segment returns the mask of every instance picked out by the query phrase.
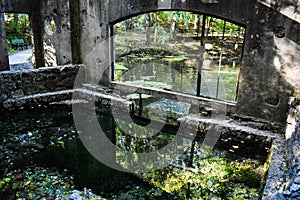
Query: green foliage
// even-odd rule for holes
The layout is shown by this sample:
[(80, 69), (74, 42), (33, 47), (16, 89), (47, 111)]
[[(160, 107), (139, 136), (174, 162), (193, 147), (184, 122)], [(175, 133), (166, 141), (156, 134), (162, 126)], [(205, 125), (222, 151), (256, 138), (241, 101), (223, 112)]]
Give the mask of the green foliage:
[(0, 189), (3, 189), (4, 186), (11, 181), (11, 178), (10, 177), (6, 177), (0, 180)]
[[(194, 29), (199, 27), (192, 26), (195, 24), (199, 24), (197, 20), (201, 15), (190, 12), (180, 11), (161, 11), (157, 12), (154, 12), (146, 14), (142, 14), (134, 17), (126, 21), (126, 20), (119, 23), (115, 27), (117, 32), (124, 32), (129, 29), (127, 27), (132, 25), (136, 28), (143, 31), (145, 30), (147, 14), (148, 16), (149, 14), (152, 24), (156, 24), (156, 28), (163, 27), (169, 29), (172, 23), (176, 22), (177, 26), (176, 28), (180, 29), (181, 31), (185, 31), (189, 32), (191, 31), (195, 31)], [(222, 33), (223, 31), (225, 21), (223, 20), (208, 16), (207, 19), (209, 23), (209, 29), (217, 32)], [(237, 33), (241, 31), (241, 27), (235, 24), (230, 22), (226, 22), (225, 33)]]
[(142, 200), (154, 200), (163, 196), (163, 191), (158, 189), (152, 188), (154, 189), (149, 190), (149, 191), (137, 186), (135, 189), (130, 190), (125, 193), (123, 193), (116, 199), (121, 200), (131, 200), (135, 199)]
[[(163, 134), (157, 134), (157, 131), (153, 129), (146, 128), (142, 126), (135, 124), (127, 124), (129, 123), (123, 120), (117, 119), (116, 121), (118, 125), (118, 127), (116, 127), (116, 138), (118, 138), (117, 146), (122, 149), (127, 149), (125, 150), (137, 153), (146, 152), (151, 152), (154, 150), (159, 149), (170, 142), (174, 137), (169, 135)], [(155, 137), (149, 141), (149, 137), (152, 135), (156, 136)], [(122, 142), (120, 141), (125, 140)]]
[(260, 174), (256, 174), (255, 169), (256, 167), (249, 161), (240, 162), (238, 161), (230, 161), (223, 157), (224, 158), (211, 157), (198, 162), (200, 166), (198, 173), (197, 170), (193, 171), (183, 170), (179, 168), (169, 167), (163, 170), (159, 170), (139, 175), (141, 178), (155, 186), (161, 188), (169, 193), (175, 194), (181, 199), (246, 199), (259, 199), (260, 183), (264, 176)]
[(121, 63), (115, 63), (115, 67), (114, 65), (115, 71), (115, 81), (120, 82), (122, 81), (123, 74), (122, 71), (127, 70), (129, 69), (126, 67)]
[(18, 52), (18, 50), (13, 49), (9, 48), (11, 49), (8, 49), (8, 55), (10, 55), (14, 54)]
[(123, 81), (122, 80), (123, 75), (121, 70), (117, 70), (115, 73), (115, 81), (119, 82)]
[[(115, 39), (116, 43), (117, 61), (130, 69), (139, 68), (144, 69), (131, 75), (115, 71), (115, 79), (133, 84), (162, 89), (166, 89), (178, 92), (182, 92), (195, 95), (197, 88), (197, 67), (199, 63), (199, 46), (203, 19), (203, 15), (190, 12), (180, 11), (159, 11), (136, 16), (115, 25), (116, 33), (121, 33), (116, 35)], [(240, 60), (242, 53), (242, 46), (244, 35), (244, 28), (230, 22), (207, 15), (205, 30), (206, 35), (205, 44), (210, 44), (212, 48), (207, 48), (204, 53), (203, 57), (206, 64), (203, 68), (202, 72), (201, 89), (201, 95), (214, 98), (231, 101), (235, 101), (237, 89), (240, 64)], [(178, 72), (180, 72), (180, 76), (174, 73), (171, 76), (161, 65), (168, 65)], [(155, 50), (161, 48), (160, 52)], [(219, 60), (221, 66), (219, 67)]]
[(115, 70), (128, 70), (127, 66), (126, 68), (122, 63), (116, 63), (114, 67), (115, 67)]
[(161, 59), (164, 61), (180, 61), (187, 60), (187, 57), (183, 56), (167, 56)]
[[(9, 194), (10, 198), (8, 199), (40, 199), (43, 197), (49, 199), (70, 199), (70, 196), (74, 196), (76, 193), (77, 198), (90, 200), (99, 199), (105, 199), (92, 193), (90, 190), (85, 189), (82, 191), (75, 190), (75, 186), (73, 181), (73, 177), (68, 175), (64, 172), (59, 172), (58, 170), (39, 167), (34, 167), (21, 170), (15, 170), (7, 174), (0, 182), (0, 189), (2, 194)], [(55, 193), (58, 191), (60, 193)]]
[(61, 146), (64, 150), (65, 147), (65, 145), (64, 141), (57, 141), (58, 144), (61, 145)]
[[(172, 164), (162, 169), (140, 174), (137, 176), (155, 187), (161, 189), (179, 199), (255, 199), (259, 199), (260, 193), (263, 187), (262, 183), (267, 170), (264, 165), (260, 165), (256, 162), (252, 160), (243, 158), (238, 160), (232, 159), (226, 152), (214, 150), (210, 151), (199, 143), (196, 143), (192, 167), (186, 167), (182, 162), (187, 162), (190, 156), (189, 151), (177, 158), (182, 161), (177, 164)], [(141, 126), (129, 124), (122, 120), (118, 120), (116, 131), (117, 138), (116, 139), (119, 148), (135, 153), (150, 152), (160, 148), (167, 143), (169, 143), (171, 138), (160, 134), (150, 140), (146, 138), (142, 139), (140, 134), (144, 133), (153, 134), (152, 131)], [(117, 158), (119, 163), (126, 168), (126, 160), (122, 160), (122, 155), (118, 153)], [(186, 146), (177, 144), (176, 148), (186, 148)], [(125, 133), (138, 136), (133, 138)], [(201, 149), (201, 154), (196, 153)], [(133, 158), (138, 160), (138, 157)]]
[(49, 28), (53, 33), (55, 31), (56, 27), (56, 25), (53, 19), (50, 21), (50, 25)]
[(169, 13), (168, 16), (168, 21), (170, 22), (174, 21), (178, 24), (182, 24), (182, 25), (186, 31), (187, 30), (189, 29), (189, 23), (196, 19), (196, 15), (189, 12), (181, 11), (170, 11), (172, 12), (167, 12)]
[(145, 26), (147, 14), (143, 14), (139, 16), (138, 15), (137, 20), (136, 27), (141, 30), (144, 30), (145, 28)]
[(11, 39), (19, 39), (17, 38), (24, 39), (25, 44), (30, 42), (30, 27), (29, 18), (28, 14), (9, 14), (8, 16), (7, 14), (7, 18), (5, 21), (5, 27), (7, 43), (8, 45), (12, 44), (10, 42)]

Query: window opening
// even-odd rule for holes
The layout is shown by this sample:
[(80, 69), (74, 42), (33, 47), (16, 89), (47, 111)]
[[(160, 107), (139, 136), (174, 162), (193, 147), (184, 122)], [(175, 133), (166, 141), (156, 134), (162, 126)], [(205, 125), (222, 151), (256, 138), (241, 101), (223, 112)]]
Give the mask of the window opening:
[(4, 13), (5, 24), (6, 42), (8, 46), (8, 50), (10, 70), (17, 70), (28, 69), (32, 68), (31, 57), (32, 59), (31, 41), (32, 37), (30, 24), (29, 15), (24, 13)]
[(174, 91), (189, 94), (231, 101), (235, 101), (236, 97), (240, 65), (244, 39), (245, 28), (225, 20), (210, 16), (182, 11), (159, 11), (138, 15), (117, 23), (113, 25), (114, 37), (114, 53), (115, 59), (112, 76), (114, 81), (133, 85)]
[(45, 31), (47, 34), (51, 36), (56, 30), (56, 24), (53, 18), (47, 18), (44, 23)]

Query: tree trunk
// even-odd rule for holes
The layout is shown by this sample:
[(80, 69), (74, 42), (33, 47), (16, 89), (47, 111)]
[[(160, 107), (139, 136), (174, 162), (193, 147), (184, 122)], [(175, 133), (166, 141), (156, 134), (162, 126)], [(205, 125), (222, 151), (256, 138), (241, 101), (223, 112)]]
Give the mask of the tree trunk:
[(17, 25), (19, 20), (18, 15), (17, 13), (14, 13), (14, 21), (15, 25)]
[(147, 46), (150, 45), (151, 41), (151, 27), (150, 29), (151, 21), (151, 16), (149, 12), (147, 15), (146, 13), (146, 44)]
[(174, 16), (173, 21), (171, 25), (170, 36), (170, 40), (174, 40), (172, 41), (176, 40), (176, 30), (177, 24), (176, 19)]

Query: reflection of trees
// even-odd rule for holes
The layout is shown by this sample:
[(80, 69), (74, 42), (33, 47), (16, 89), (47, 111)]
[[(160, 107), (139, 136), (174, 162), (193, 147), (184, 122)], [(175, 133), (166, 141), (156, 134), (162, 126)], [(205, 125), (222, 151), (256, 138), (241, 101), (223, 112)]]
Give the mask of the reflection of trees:
[[(181, 11), (162, 11), (143, 14), (132, 17), (125, 28), (122, 22), (115, 25), (116, 39), (118, 50), (124, 52), (119, 54), (119, 60), (123, 60), (125, 66), (131, 70), (130, 75), (124, 75), (123, 81), (129, 81), (134, 84), (192, 94), (199, 96), (203, 96), (227, 100), (234, 101), (236, 96), (237, 86), (236, 81), (232, 81), (232, 76), (231, 72), (227, 73), (228, 68), (232, 69), (237, 77), (239, 70), (243, 44), (245, 29), (242, 27), (227, 21), (210, 16)], [(172, 55), (185, 57), (189, 63), (173, 61), (169, 58), (168, 62), (163, 62), (165, 56), (171, 57)], [(216, 63), (208, 67), (205, 65), (206, 61)], [(191, 67), (188, 73), (186, 67)], [(130, 33), (125, 31), (131, 28)]]
[[(264, 167), (262, 163), (258, 164), (259, 162), (251, 159), (232, 157), (224, 151), (217, 150), (212, 150), (208, 147), (206, 148), (200, 141), (201, 139), (196, 137), (195, 140), (191, 140), (183, 138), (179, 138), (172, 147), (172, 157), (162, 157), (163, 160), (167, 159), (169, 166), (162, 169), (137, 175), (150, 184), (176, 196), (180, 199), (220, 198), (229, 199), (242, 199), (240, 198), (253, 199), (258, 198), (263, 185), (264, 176), (267, 171)], [(150, 152), (160, 149), (174, 139), (174, 137), (163, 133), (159, 133), (152, 137), (148, 135), (153, 135), (158, 131), (134, 124), (130, 124), (125, 121), (117, 119), (116, 136), (116, 143), (118, 147), (125, 151), (129, 151), (133, 153)], [(126, 168), (132, 166), (132, 162), (139, 163), (138, 157), (133, 155), (133, 158), (124, 157), (121, 152), (117, 156), (118, 163)], [(148, 163), (147, 166), (150, 169), (154, 167), (152, 163)]]
[(262, 166), (257, 166), (254, 161), (249, 160), (239, 161), (235, 160), (231, 160), (225, 152), (215, 151), (208, 153), (202, 152), (206, 148), (201, 148), (201, 144), (195, 141), (191, 141), (182, 143), (178, 148), (185, 148), (187, 153), (178, 157), (170, 164), (170, 166), (160, 170), (156, 170), (148, 173), (141, 174), (138, 176), (151, 183), (151, 184), (177, 196), (181, 199), (202, 199), (211, 198), (238, 199), (242, 198), (235, 192), (239, 191), (239, 193), (243, 191), (244, 198), (254, 199), (258, 197), (259, 193), (263, 186), (262, 182), (264, 177), (266, 170), (262, 173), (258, 172)]
[[(120, 33), (135, 29), (138, 30), (144, 31), (146, 36), (145, 42), (146, 46), (150, 45), (151, 41), (161, 42), (167, 37), (171, 40), (176, 40), (177, 34), (180, 33), (195, 33), (199, 36), (199, 31), (201, 31), (201, 26), (203, 18), (201, 15), (183, 11), (161, 11), (159, 12), (155, 12), (138, 15), (123, 21), (115, 25), (116, 32)], [(206, 33), (208, 37), (213, 31), (217, 37), (217, 35), (222, 33), (229, 34), (237, 36), (243, 36), (243, 32), (241, 27), (232, 23), (228, 22), (224, 30), (224, 20), (223, 20), (208, 16), (206, 19), (207, 23), (206, 27)], [(162, 28), (166, 30), (166, 32), (161, 31)], [(154, 36), (152, 41), (151, 36)]]
[[(128, 124), (128, 122), (121, 120), (117, 120), (116, 136), (117, 146), (122, 149), (133, 152), (138, 153), (145, 153), (154, 151), (163, 147), (163, 146), (168, 144), (174, 137), (166, 134), (156, 134), (157, 130), (146, 128), (142, 126), (135, 124)], [(154, 135), (154, 138), (149, 136)]]

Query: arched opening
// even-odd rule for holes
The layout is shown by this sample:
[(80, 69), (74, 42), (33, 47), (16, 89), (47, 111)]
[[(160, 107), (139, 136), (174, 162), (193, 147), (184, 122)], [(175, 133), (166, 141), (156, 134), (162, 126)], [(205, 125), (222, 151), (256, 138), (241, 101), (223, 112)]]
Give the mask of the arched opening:
[(5, 28), (6, 42), (8, 46), (9, 64), (11, 70), (19, 70), (32, 68), (32, 52), (31, 47), (33, 36), (31, 33), (30, 19), (28, 13), (4, 13), (5, 24)]
[(141, 86), (159, 89), (169, 90), (193, 95), (230, 101), (235, 101), (236, 99), (238, 80), (243, 50), (245, 28), (234, 23), (212, 16), (183, 11), (158, 11), (137, 15), (114, 24), (113, 26), (114, 44), (114, 64), (112, 76), (113, 81), (136, 86)]

